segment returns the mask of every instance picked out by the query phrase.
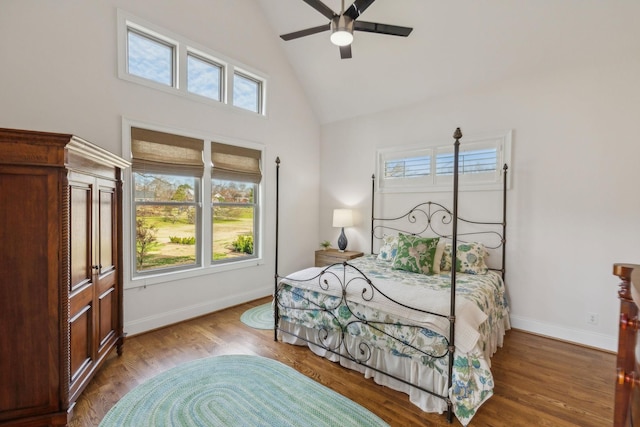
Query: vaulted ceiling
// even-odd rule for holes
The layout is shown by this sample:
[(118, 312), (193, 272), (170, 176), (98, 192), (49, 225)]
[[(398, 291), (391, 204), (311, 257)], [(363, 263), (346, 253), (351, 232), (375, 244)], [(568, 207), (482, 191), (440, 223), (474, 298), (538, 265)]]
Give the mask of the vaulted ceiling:
[[(640, 53), (640, 42), (637, 20), (640, 15), (640, 2), (632, 0), (376, 0), (359, 18), (365, 21), (414, 27), (408, 38), (355, 31), (351, 59), (340, 59), (339, 48), (331, 44), (328, 31), (289, 41), (280, 40), (279, 35), (325, 24), (329, 20), (302, 0), (256, 0), (273, 28), (273, 35), (281, 45), (300, 81), (321, 123), (326, 123), (409, 105), (452, 93), (477, 89), (526, 74), (543, 73), (566, 68), (593, 66)], [(325, 4), (337, 13), (341, 10), (341, 0), (322, 0)], [(347, 0), (344, 5), (347, 9), (353, 0)]]

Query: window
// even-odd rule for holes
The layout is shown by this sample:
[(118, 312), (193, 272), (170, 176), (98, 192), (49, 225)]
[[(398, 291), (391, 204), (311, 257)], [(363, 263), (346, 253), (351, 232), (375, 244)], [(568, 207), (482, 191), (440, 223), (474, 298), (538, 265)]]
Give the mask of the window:
[(425, 177), (431, 175), (431, 156), (419, 156), (413, 157), (405, 157), (397, 159), (389, 159), (384, 162), (384, 171), (383, 175), (384, 179), (410, 178)]
[[(410, 191), (451, 191), (454, 163), (454, 148), (452, 143), (448, 145), (441, 145), (424, 148), (411, 147), (405, 148), (392, 148), (378, 150), (378, 190), (383, 191), (405, 192)], [(462, 190), (483, 190), (500, 188), (503, 164), (510, 161), (511, 131), (505, 133), (481, 137), (464, 137), (461, 141), (459, 152), (459, 180)]]
[(198, 216), (198, 204), (195, 197), (199, 189), (199, 182), (197, 178), (172, 175), (134, 172), (133, 179), (136, 192), (135, 202), (136, 248), (136, 268), (137, 272), (176, 267), (185, 265), (190, 266), (199, 265), (197, 254), (199, 246), (196, 227)]
[(425, 186), (432, 182), (431, 172), (432, 170), (432, 149), (395, 149), (391, 150), (380, 151), (378, 156), (380, 167), (378, 175), (381, 179), (377, 181), (383, 182), (386, 189), (399, 188), (406, 188), (408, 184), (415, 186)]
[[(262, 177), (260, 166), (262, 155), (261, 150), (134, 127), (131, 128), (132, 178), (132, 210), (131, 231), (132, 276), (137, 277), (169, 273), (259, 258), (260, 228), (260, 184)], [(211, 210), (204, 212), (201, 206), (209, 206)], [(208, 182), (203, 182), (203, 176), (209, 176)]]
[(231, 105), (246, 111), (264, 116), (266, 107), (265, 97), (267, 77), (260, 72), (176, 34), (118, 9), (118, 75), (121, 79), (208, 104), (227, 108)]
[(260, 113), (261, 97), (261, 82), (244, 74), (236, 72), (234, 73), (233, 94), (233, 105), (253, 112)]
[(195, 55), (190, 53), (187, 57), (187, 90), (192, 93), (206, 97), (216, 101), (222, 101), (221, 89), (223, 88), (222, 81), (224, 75), (222, 66), (214, 62)]
[(127, 34), (127, 50), (128, 54), (127, 59), (128, 72), (133, 75), (140, 77), (168, 86), (174, 86), (174, 82), (175, 46), (167, 42), (152, 37), (136, 30), (129, 28)]
[(212, 262), (219, 262), (234, 258), (242, 258), (255, 257), (254, 247), (257, 243), (258, 208), (258, 185), (261, 180), (260, 163), (261, 152), (257, 150), (212, 142), (211, 150), (212, 168), (211, 202), (212, 232)]
[[(486, 149), (470, 150), (459, 152), (458, 161), (459, 174), (467, 174), (492, 173), (496, 171), (497, 167), (498, 152), (495, 147)], [(453, 175), (454, 171), (454, 153), (448, 154), (439, 154), (436, 159), (437, 168), (436, 175)]]
[(132, 169), (133, 179), (134, 226), (135, 268), (136, 274), (161, 270), (169, 271), (189, 267), (200, 266), (201, 241), (199, 237), (201, 217), (200, 207), (201, 181), (204, 170), (202, 155), (204, 141), (145, 129), (131, 128)]

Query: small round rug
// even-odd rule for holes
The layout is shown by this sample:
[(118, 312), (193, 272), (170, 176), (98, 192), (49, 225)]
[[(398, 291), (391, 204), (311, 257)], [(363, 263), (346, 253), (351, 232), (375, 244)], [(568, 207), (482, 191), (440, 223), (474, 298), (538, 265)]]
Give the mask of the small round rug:
[(127, 394), (109, 411), (101, 422), (99, 427), (151, 427), (166, 426), (179, 427), (236, 426), (259, 427), (275, 426), (290, 427), (300, 426), (309, 427), (377, 427), (388, 426), (384, 421), (363, 407), (278, 361), (258, 356), (244, 355), (224, 355), (197, 360), (183, 364), (162, 373), (136, 387)]
[(274, 323), (273, 310), (272, 303), (271, 302), (249, 309), (242, 314), (240, 320), (245, 324), (256, 329), (273, 329)]

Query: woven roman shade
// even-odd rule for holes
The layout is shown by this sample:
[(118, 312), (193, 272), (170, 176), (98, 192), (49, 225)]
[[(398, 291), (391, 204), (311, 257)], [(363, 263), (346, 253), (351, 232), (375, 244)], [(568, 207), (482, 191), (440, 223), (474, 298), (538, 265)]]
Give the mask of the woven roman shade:
[(180, 175), (202, 177), (204, 172), (203, 151), (204, 141), (199, 139), (132, 127), (131, 134), (132, 167), (135, 171), (161, 174)]
[(211, 157), (213, 165), (212, 172), (213, 179), (239, 181), (257, 183), (261, 182), (261, 172), (260, 165), (261, 151), (253, 149), (212, 142), (211, 149), (212, 150)]

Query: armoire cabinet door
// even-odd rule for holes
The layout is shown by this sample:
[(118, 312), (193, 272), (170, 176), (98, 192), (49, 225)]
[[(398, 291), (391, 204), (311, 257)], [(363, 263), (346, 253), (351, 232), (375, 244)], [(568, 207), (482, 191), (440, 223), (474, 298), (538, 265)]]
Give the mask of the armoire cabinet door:
[(99, 267), (97, 283), (96, 301), (97, 317), (97, 349), (98, 355), (111, 348), (111, 344), (117, 339), (118, 304), (117, 285), (118, 277), (116, 269), (117, 249), (117, 213), (118, 205), (114, 183), (108, 181), (100, 180), (98, 184), (97, 211), (96, 242), (96, 252), (94, 256), (95, 261)]
[(69, 296), (70, 314), (69, 318), (70, 336), (70, 377), (71, 395), (86, 378), (89, 373), (95, 360), (93, 336), (95, 311), (94, 298), (94, 284), (95, 266), (92, 259), (93, 247), (93, 215), (94, 179), (90, 177), (72, 175), (69, 180), (70, 242), (70, 271)]

